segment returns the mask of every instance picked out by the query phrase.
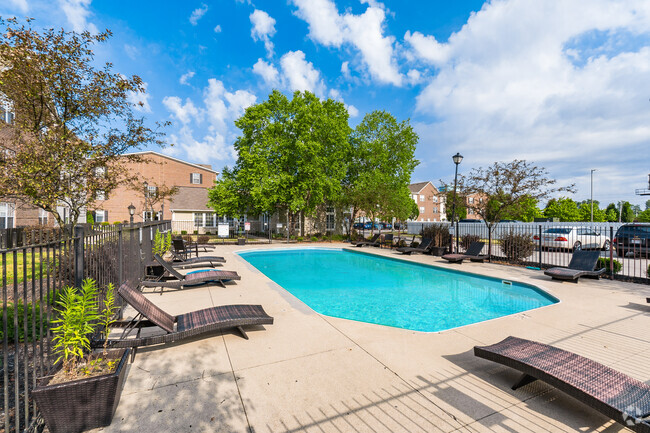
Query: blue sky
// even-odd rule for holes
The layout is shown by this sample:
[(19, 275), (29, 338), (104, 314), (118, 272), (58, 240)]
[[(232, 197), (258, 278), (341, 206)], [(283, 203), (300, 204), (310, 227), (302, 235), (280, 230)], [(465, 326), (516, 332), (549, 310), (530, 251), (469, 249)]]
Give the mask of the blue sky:
[(324, 98), (332, 97), (347, 104), (353, 127), (370, 111), (378, 109), (390, 111), (399, 120), (410, 118), (420, 137), (416, 155), (421, 162), (411, 180), (452, 180), (454, 167), (450, 157), (458, 151), (465, 156), (459, 172), (515, 158), (531, 160), (547, 169), (561, 184), (575, 183), (579, 191), (571, 197), (579, 201), (590, 197), (590, 170), (594, 168), (594, 198), (605, 204), (619, 199), (641, 204), (648, 198), (634, 196), (634, 188), (646, 188), (650, 162), (650, 1), (578, 0), (421, 1), (327, 0), (248, 1), (244, 0), (190, 1), (5, 0), (0, 7), (0, 16), (34, 16), (37, 26), (82, 30), (110, 29), (115, 36), (95, 51), (99, 62), (111, 61), (119, 73), (139, 75), (146, 82), (147, 94), (133, 97), (146, 103), (141, 113), (150, 121), (171, 120), (166, 141), (175, 144), (162, 151), (189, 161), (210, 164), (218, 170), (235, 162), (232, 144), (239, 133), (233, 122), (248, 105), (264, 100), (274, 87), (288, 94), (295, 90), (309, 90)]

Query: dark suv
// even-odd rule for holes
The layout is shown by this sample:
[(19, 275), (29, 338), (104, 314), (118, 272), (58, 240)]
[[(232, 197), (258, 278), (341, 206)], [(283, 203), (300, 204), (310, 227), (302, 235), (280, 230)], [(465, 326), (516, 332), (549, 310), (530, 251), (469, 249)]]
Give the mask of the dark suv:
[(621, 226), (617, 231), (613, 241), (613, 245), (619, 257), (623, 257), (630, 252), (635, 255), (633, 256), (650, 257), (650, 223), (631, 223)]

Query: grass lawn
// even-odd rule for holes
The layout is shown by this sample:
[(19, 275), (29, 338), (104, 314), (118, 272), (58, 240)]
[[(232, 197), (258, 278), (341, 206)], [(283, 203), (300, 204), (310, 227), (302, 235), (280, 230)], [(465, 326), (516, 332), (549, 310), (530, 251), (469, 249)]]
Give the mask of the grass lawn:
[[(41, 277), (41, 272), (40, 268), (41, 264), (41, 259), (38, 255), (34, 255), (34, 261), (32, 262), (32, 254), (16, 254), (17, 259), (16, 264), (16, 276), (14, 273), (14, 254), (8, 253), (6, 256), (6, 284), (9, 285), (14, 283), (14, 278), (17, 278), (18, 285), (19, 284), (23, 283), (25, 275), (25, 268), (28, 281), (33, 278), (37, 279)], [(43, 257), (43, 275), (46, 275), (47, 269), (46, 257)], [(4, 275), (3, 263), (0, 260), (0, 279), (2, 279)], [(32, 268), (34, 268), (34, 272), (32, 272)]]

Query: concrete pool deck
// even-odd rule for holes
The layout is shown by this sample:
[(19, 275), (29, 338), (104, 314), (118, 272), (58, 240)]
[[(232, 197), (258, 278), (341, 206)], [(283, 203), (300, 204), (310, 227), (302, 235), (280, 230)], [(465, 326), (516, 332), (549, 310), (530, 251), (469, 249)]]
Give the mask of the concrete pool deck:
[[(270, 245), (216, 247), (214, 254), (226, 256), (225, 269), (237, 271), (243, 279), (224, 287), (214, 286), (147, 294), (150, 299), (172, 315), (223, 304), (245, 303), (260, 304), (275, 320), (274, 325), (248, 329), (249, 341), (233, 332), (213, 335), (176, 344), (139, 349), (128, 373), (121, 400), (111, 426), (96, 431), (180, 432), (195, 431), (275, 433), (284, 432), (464, 432), (627, 431), (623, 426), (539, 381), (514, 391), (509, 388), (519, 377), (519, 372), (473, 356), (472, 347), (495, 343), (510, 335), (541, 341), (589, 357), (642, 381), (650, 381), (650, 335), (650, 306), (645, 306), (645, 297), (650, 295), (650, 286), (613, 281), (581, 279), (579, 284), (555, 282), (538, 271), (512, 266), (472, 263), (452, 265), (432, 256), (401, 256), (388, 249), (363, 248), (377, 254), (534, 284), (561, 300), (560, 304), (437, 333), (425, 333), (321, 316), (251, 266), (234, 252), (249, 249), (284, 247), (278, 244)], [(349, 244), (315, 244), (326, 247), (349, 247)]]

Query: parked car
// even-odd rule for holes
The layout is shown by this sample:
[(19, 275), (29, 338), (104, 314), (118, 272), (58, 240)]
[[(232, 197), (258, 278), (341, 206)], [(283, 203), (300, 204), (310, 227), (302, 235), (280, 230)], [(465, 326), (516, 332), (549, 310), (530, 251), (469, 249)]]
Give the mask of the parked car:
[(483, 220), (477, 219), (461, 219), (457, 222), (462, 223), (483, 223)]
[(381, 228), (384, 229), (392, 230), (392, 228), (393, 228), (391, 223), (381, 222), (383, 223), (380, 223)]
[(614, 246), (619, 257), (623, 257), (629, 253), (631, 253), (635, 256), (650, 257), (650, 223), (628, 223), (630, 224), (625, 224), (618, 229), (613, 240)]
[[(608, 249), (610, 245), (610, 240), (607, 236), (603, 235), (588, 227), (551, 227), (542, 232), (541, 244), (542, 248), (550, 248), (567, 249), (575, 251), (585, 249)], [(536, 234), (533, 238), (538, 242), (540, 238)]]
[(360, 222), (356, 222), (358, 223), (354, 223), (353, 226), (354, 229), (363, 229), (364, 227), (364, 223)]

